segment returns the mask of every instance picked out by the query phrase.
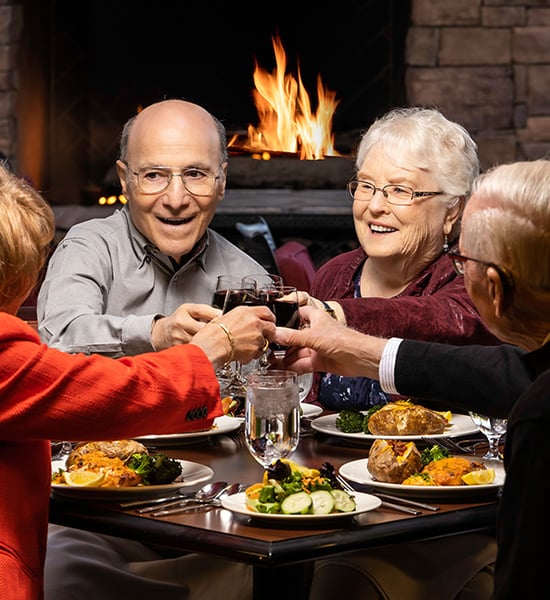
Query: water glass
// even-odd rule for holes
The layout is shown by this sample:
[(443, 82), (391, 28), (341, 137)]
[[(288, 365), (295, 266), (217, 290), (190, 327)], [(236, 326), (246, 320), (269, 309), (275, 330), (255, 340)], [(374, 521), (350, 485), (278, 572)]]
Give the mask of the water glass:
[(488, 459), (502, 459), (499, 450), (499, 442), (501, 437), (506, 433), (507, 419), (491, 417), (470, 411), (469, 414), (472, 420), (480, 432), (487, 438), (489, 447), (487, 453), (481, 458)]
[(298, 446), (299, 438), (300, 415), (299, 387), (296, 373), (292, 371), (278, 370), (270, 370), (265, 373), (252, 372), (248, 375), (247, 382), (245, 413), (245, 436), (247, 447), (252, 456), (266, 469), (276, 460), (290, 456)]

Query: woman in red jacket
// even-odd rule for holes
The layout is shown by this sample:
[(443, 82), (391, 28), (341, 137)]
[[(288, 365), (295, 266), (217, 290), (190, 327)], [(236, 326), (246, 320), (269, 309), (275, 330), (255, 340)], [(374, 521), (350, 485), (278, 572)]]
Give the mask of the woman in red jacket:
[(46, 347), (32, 328), (14, 315), (36, 282), (54, 234), (54, 218), (50, 207), (36, 190), (0, 165), (0, 448), (0, 599), (5, 600), (38, 600), (43, 597), (43, 566), (45, 556), (51, 474), (50, 439), (73, 439), (102, 440), (144, 435), (152, 431), (167, 434), (208, 428), (215, 417), (223, 414), (215, 369), (231, 359), (247, 362), (260, 355), (266, 340), (274, 335), (274, 317), (266, 307), (240, 307), (205, 324), (189, 344), (179, 345), (163, 351), (115, 360), (98, 355), (71, 355)]

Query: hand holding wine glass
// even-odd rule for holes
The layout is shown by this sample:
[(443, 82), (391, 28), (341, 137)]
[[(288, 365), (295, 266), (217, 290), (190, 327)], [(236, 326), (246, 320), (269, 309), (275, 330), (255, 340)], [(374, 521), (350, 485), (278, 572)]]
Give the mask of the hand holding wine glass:
[(299, 438), (300, 415), (298, 386), (296, 373), (291, 371), (270, 370), (265, 373), (249, 373), (247, 380), (246, 402), (245, 413), (245, 436), (247, 447), (252, 456), (266, 469), (276, 460), (290, 456), (298, 446)]

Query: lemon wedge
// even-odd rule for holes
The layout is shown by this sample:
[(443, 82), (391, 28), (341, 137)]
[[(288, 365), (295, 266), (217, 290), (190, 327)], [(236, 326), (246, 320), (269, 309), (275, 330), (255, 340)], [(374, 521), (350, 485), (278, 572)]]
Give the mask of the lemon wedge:
[(62, 474), (66, 484), (70, 486), (81, 487), (98, 487), (105, 480), (105, 474), (102, 472), (96, 472), (83, 469), (71, 471), (66, 471)]
[(450, 423), (452, 419), (452, 415), (453, 416), (451, 411), (436, 411), (440, 414), (446, 419), (448, 423)]
[(320, 471), (317, 469), (308, 468), (301, 465), (289, 459), (283, 458), (281, 462), (288, 464), (293, 472), (299, 472), (303, 477), (314, 478), (320, 476)]
[(491, 484), (495, 479), (495, 473), (494, 469), (490, 468), (490, 469), (479, 470), (470, 472), (462, 476), (462, 480), (465, 484), (470, 485)]

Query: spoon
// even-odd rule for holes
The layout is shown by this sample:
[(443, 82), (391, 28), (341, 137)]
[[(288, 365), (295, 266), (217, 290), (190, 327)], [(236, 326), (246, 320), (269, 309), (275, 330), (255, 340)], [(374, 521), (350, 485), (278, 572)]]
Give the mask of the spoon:
[[(216, 499), (223, 491), (228, 486), (227, 482), (220, 481), (205, 485), (195, 493), (194, 497), (176, 499), (162, 503), (162, 508), (167, 508), (176, 506), (181, 507), (191, 505), (206, 503)], [(158, 503), (155, 503), (137, 510), (138, 514), (146, 514), (158, 510)]]
[(187, 497), (183, 495), (182, 488), (177, 493), (154, 499), (125, 502), (119, 505), (123, 508), (130, 508), (140, 506), (154, 507), (159, 504), (172, 501), (181, 502), (185, 500), (203, 500), (214, 496), (226, 487), (228, 483), (224, 481), (218, 481), (214, 482), (210, 482), (204, 485), (192, 495)]
[(180, 502), (178, 506), (167, 505), (163, 506), (161, 510), (158, 510), (152, 513), (153, 517), (166, 516), (191, 511), (208, 509), (220, 506), (221, 504), (220, 500), (225, 497), (239, 492), (241, 489), (241, 483), (234, 483), (228, 485), (223, 488), (213, 497), (207, 500), (197, 501), (192, 500), (189, 504)]

